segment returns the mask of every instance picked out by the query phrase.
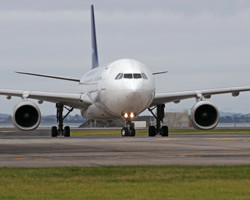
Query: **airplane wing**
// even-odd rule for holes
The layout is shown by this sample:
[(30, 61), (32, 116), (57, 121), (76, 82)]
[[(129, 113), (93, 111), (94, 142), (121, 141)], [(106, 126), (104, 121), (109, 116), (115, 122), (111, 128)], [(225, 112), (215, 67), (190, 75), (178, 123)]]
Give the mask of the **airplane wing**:
[(169, 103), (171, 102), (178, 103), (182, 100), (192, 98), (205, 98), (209, 99), (212, 95), (222, 94), (231, 93), (233, 97), (234, 96), (238, 96), (240, 93), (241, 92), (250, 91), (250, 86), (245, 86), (247, 87), (236, 87), (230, 88), (212, 89), (200, 90), (194, 91), (174, 92), (166, 93), (162, 93), (156, 94), (154, 99), (150, 107), (153, 106), (159, 105), (160, 104)]
[(13, 96), (17, 97), (21, 97), (23, 99), (33, 99), (50, 102), (55, 103), (59, 103), (63, 105), (69, 106), (75, 108), (86, 108), (90, 105), (92, 104), (91, 100), (87, 94), (79, 94), (59, 93), (54, 93), (44, 92), (30, 91), (14, 90), (4, 89), (0, 89), (0, 95), (4, 95), (8, 97), (6, 98), (9, 99)]

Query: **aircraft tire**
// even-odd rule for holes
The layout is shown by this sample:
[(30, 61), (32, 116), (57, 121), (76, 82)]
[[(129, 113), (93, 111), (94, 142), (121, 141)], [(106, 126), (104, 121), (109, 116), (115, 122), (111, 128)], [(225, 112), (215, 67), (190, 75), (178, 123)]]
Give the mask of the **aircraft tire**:
[(168, 126), (162, 126), (161, 132), (161, 136), (164, 137), (168, 137)]
[(135, 137), (135, 135), (136, 133), (134, 128), (132, 126), (130, 129), (130, 132), (129, 136), (131, 137)]
[(53, 126), (51, 130), (51, 136), (53, 137), (57, 137), (58, 133), (57, 127), (55, 126)]
[(64, 136), (66, 137), (70, 137), (70, 127), (68, 126), (67, 125), (64, 129)]
[(124, 127), (121, 129), (121, 136), (124, 137), (129, 136), (129, 132), (128, 128)]
[(156, 131), (155, 126), (149, 126), (148, 135), (150, 137), (155, 137), (156, 133)]

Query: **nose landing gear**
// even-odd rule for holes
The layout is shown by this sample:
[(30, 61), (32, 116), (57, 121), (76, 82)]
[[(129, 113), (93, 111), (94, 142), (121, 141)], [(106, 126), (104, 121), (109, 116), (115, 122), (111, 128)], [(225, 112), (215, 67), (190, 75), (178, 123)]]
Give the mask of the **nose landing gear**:
[[(58, 128), (55, 126), (52, 127), (51, 131), (51, 135), (52, 137), (56, 137), (61, 135), (65, 137), (70, 137), (70, 128), (69, 126), (65, 126), (63, 129), (63, 121), (74, 109), (75, 108), (68, 109), (67, 107), (63, 107), (65, 106), (61, 104), (56, 104), (57, 112), (57, 116)], [(63, 108), (65, 108), (69, 111), (68, 112), (63, 118)]]
[[(148, 133), (149, 137), (153, 137), (157, 135), (158, 134), (162, 136), (163, 137), (168, 137), (168, 126), (161, 126), (161, 123), (163, 123), (163, 121), (165, 114), (164, 112), (165, 104), (160, 104), (162, 105), (157, 105), (157, 106), (151, 109), (149, 107), (148, 109), (152, 114), (155, 117), (156, 121), (156, 126), (150, 126), (149, 129)], [(156, 116), (153, 112), (153, 111), (156, 107)]]
[(126, 126), (121, 129), (121, 136), (124, 137), (134, 137), (136, 133), (132, 123), (131, 120), (132, 119), (126, 119)]

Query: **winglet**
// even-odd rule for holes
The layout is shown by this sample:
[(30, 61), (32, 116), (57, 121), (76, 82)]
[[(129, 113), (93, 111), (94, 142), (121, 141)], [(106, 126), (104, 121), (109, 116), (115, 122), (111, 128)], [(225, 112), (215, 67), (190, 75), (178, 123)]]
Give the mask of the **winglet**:
[(91, 5), (91, 31), (92, 47), (92, 69), (93, 69), (99, 66), (98, 61), (98, 56), (97, 45), (96, 36), (95, 21), (94, 11), (94, 7), (95, 6)]

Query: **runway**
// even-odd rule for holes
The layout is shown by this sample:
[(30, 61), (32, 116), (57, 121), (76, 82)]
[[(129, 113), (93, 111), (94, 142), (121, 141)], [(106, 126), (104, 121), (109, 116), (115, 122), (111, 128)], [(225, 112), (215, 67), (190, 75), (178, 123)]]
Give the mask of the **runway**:
[(166, 138), (159, 137), (150, 138), (146, 136), (137, 136), (134, 138), (123, 138), (119, 136), (77, 136), (69, 138), (57, 137), (59, 138), (50, 138), (50, 130), (43, 130), (39, 129), (31, 132), (16, 132), (13, 130), (0, 130), (0, 167), (43, 167), (56, 166), (60, 167), (65, 166), (92, 166), (115, 165), (173, 165), (173, 164), (188, 165), (250, 165), (250, 135), (171, 135)]

